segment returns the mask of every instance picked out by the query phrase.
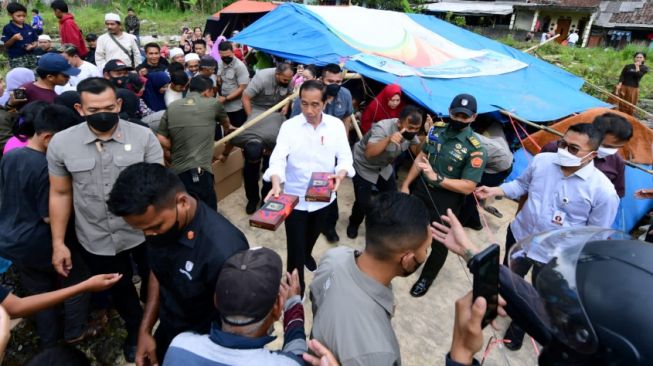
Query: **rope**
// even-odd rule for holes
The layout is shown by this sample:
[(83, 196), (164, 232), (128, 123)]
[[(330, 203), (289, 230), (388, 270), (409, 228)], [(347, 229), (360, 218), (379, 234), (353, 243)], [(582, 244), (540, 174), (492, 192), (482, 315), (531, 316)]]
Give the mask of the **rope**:
[(529, 164), (532, 158), (528, 152), (526, 151), (524, 143), (515, 125), (515, 123), (511, 117), (510, 120), (510, 121), (514, 131), (523, 149), (524, 154), (529, 162)]

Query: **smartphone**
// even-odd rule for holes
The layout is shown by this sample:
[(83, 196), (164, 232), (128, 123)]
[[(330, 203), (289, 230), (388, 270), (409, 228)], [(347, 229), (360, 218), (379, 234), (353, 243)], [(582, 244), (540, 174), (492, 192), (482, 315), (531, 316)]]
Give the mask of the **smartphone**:
[(28, 97), (26, 97), (26, 93), (24, 89), (15, 89), (14, 92), (14, 99), (17, 100), (24, 100)]
[(486, 326), (497, 316), (499, 289), (499, 279), (500, 249), (498, 244), (492, 244), (473, 257), (468, 264), (468, 266), (474, 277), (473, 282), (473, 298), (475, 301), (477, 297), (481, 296), (485, 298), (487, 303), (486, 311), (482, 321), (482, 328)]

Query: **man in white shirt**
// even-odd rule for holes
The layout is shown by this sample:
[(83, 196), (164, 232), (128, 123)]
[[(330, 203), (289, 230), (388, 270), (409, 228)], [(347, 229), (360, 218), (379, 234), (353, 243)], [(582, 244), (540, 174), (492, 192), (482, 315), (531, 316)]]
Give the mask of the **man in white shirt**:
[(75, 90), (78, 83), (90, 77), (103, 77), (102, 73), (98, 68), (98, 67), (91, 63), (83, 60), (79, 55), (78, 48), (71, 44), (64, 45), (62, 54), (69, 64), (74, 67), (80, 69), (79, 75), (70, 77), (69, 82), (63, 86), (56, 86), (54, 91), (58, 94), (71, 90)]
[(96, 64), (99, 69), (103, 69), (106, 62), (110, 60), (117, 59), (122, 61), (130, 67), (134, 67), (141, 63), (141, 56), (136, 37), (130, 33), (123, 32), (121, 22), (120, 15), (113, 13), (109, 13), (105, 15), (105, 25), (108, 32), (98, 37), (95, 55)]
[[(480, 186), (475, 193), (481, 199), (497, 196), (505, 196), (512, 199), (517, 199), (528, 192), (528, 198), (524, 206), (510, 225), (507, 232), (504, 265), (508, 264), (510, 250), (514, 243), (531, 235), (565, 227), (576, 227), (593, 226), (609, 228), (615, 219), (619, 204), (619, 198), (614, 187), (606, 176), (594, 166), (594, 159), (603, 139), (603, 133), (588, 122), (571, 126), (558, 144), (558, 153), (541, 153), (535, 156), (524, 173), (517, 180), (494, 187)], [(512, 324), (505, 336), (512, 341), (505, 346), (514, 351), (521, 347), (524, 332)], [(531, 263), (512, 263), (511, 268), (523, 277), (530, 270)], [(536, 268), (532, 271), (535, 278), (539, 270), (536, 262)]]
[[(302, 84), (299, 95), (302, 113), (282, 124), (270, 161), (269, 167), (264, 174), (263, 179), (272, 183), (272, 188), (266, 199), (279, 196), (282, 191), (281, 184), (285, 183), (283, 191), (288, 194), (299, 196), (301, 200), (285, 221), (287, 244), (287, 268), (290, 273), (294, 268), (299, 271), (302, 295), (305, 289), (303, 265), (313, 272), (318, 267), (312, 255), (312, 250), (320, 233), (330, 206), (334, 204), (335, 194), (341, 182), (346, 176), (353, 177), (355, 173), (352, 155), (343, 123), (338, 119), (323, 113), (326, 96), (324, 85), (315, 79)], [(307, 202), (304, 197), (313, 172), (323, 172), (334, 173), (331, 177), (334, 181), (330, 202)]]
[(578, 30), (574, 30), (567, 38), (568, 46), (571, 47), (575, 47), (575, 46), (579, 39)]

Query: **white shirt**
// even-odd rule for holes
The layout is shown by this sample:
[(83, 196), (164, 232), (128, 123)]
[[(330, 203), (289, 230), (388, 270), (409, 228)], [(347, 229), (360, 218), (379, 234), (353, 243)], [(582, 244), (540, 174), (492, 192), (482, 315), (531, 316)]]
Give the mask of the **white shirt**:
[(55, 92), (58, 94), (71, 90), (76, 90), (76, 86), (83, 80), (93, 77), (104, 77), (100, 70), (97, 66), (87, 61), (83, 61), (79, 68), (81, 73), (76, 76), (71, 76), (68, 83), (62, 86), (55, 86)]
[(571, 33), (568, 37), (567, 39), (569, 43), (577, 43), (579, 39), (579, 35), (576, 33)]
[(101, 70), (103, 70), (106, 63), (111, 60), (116, 59), (122, 60), (127, 66), (134, 67), (138, 65), (142, 62), (140, 50), (135, 36), (124, 31), (119, 37), (115, 37), (118, 42), (129, 52), (133, 53), (134, 61), (136, 65), (132, 64), (130, 56), (121, 49), (110, 37), (108, 33), (106, 33), (98, 37), (96, 46), (95, 59), (97, 67)]
[[(500, 187), (510, 199), (516, 199), (528, 193), (528, 198), (524, 206), (510, 226), (514, 238), (518, 241), (530, 235), (564, 227), (595, 226), (606, 228), (610, 228), (616, 216), (619, 204), (619, 198), (612, 184), (606, 176), (594, 166), (593, 161), (568, 177), (564, 176), (560, 166), (556, 164), (558, 160), (557, 153), (540, 153), (535, 156), (524, 173), (517, 179), (511, 182), (502, 184)], [(561, 226), (553, 222), (554, 216), (564, 216)]]
[(172, 89), (170, 85), (169, 85), (165, 92), (164, 97), (164, 99), (166, 107), (171, 103), (177, 100), (183, 99), (183, 94), (182, 92), (178, 92)]
[[(322, 113), (321, 123), (315, 128), (306, 120), (303, 114), (299, 114), (283, 123), (277, 137), (276, 145), (270, 158), (270, 164), (263, 176), (263, 180), (270, 181), (273, 175), (279, 176), (281, 182), (285, 182), (284, 193), (299, 196), (300, 200), (295, 209), (312, 212), (325, 207), (330, 203), (324, 202), (306, 202), (304, 198), (312, 173), (317, 172), (337, 173), (341, 170), (346, 170), (349, 177), (354, 177), (353, 159), (347, 136), (342, 121), (332, 116)], [(335, 198), (335, 194), (331, 194), (331, 203)]]

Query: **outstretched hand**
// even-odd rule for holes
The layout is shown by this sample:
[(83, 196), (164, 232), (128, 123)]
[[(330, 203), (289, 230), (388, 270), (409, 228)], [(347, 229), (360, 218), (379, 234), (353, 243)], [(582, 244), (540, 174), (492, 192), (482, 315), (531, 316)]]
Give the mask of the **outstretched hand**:
[(465, 252), (470, 251), (473, 255), (479, 251), (466, 234), (462, 225), (451, 209), (447, 209), (447, 214), (440, 217), (444, 224), (434, 221), (431, 225), (431, 232), (433, 239), (441, 242), (451, 251), (463, 257), (465, 256)]

